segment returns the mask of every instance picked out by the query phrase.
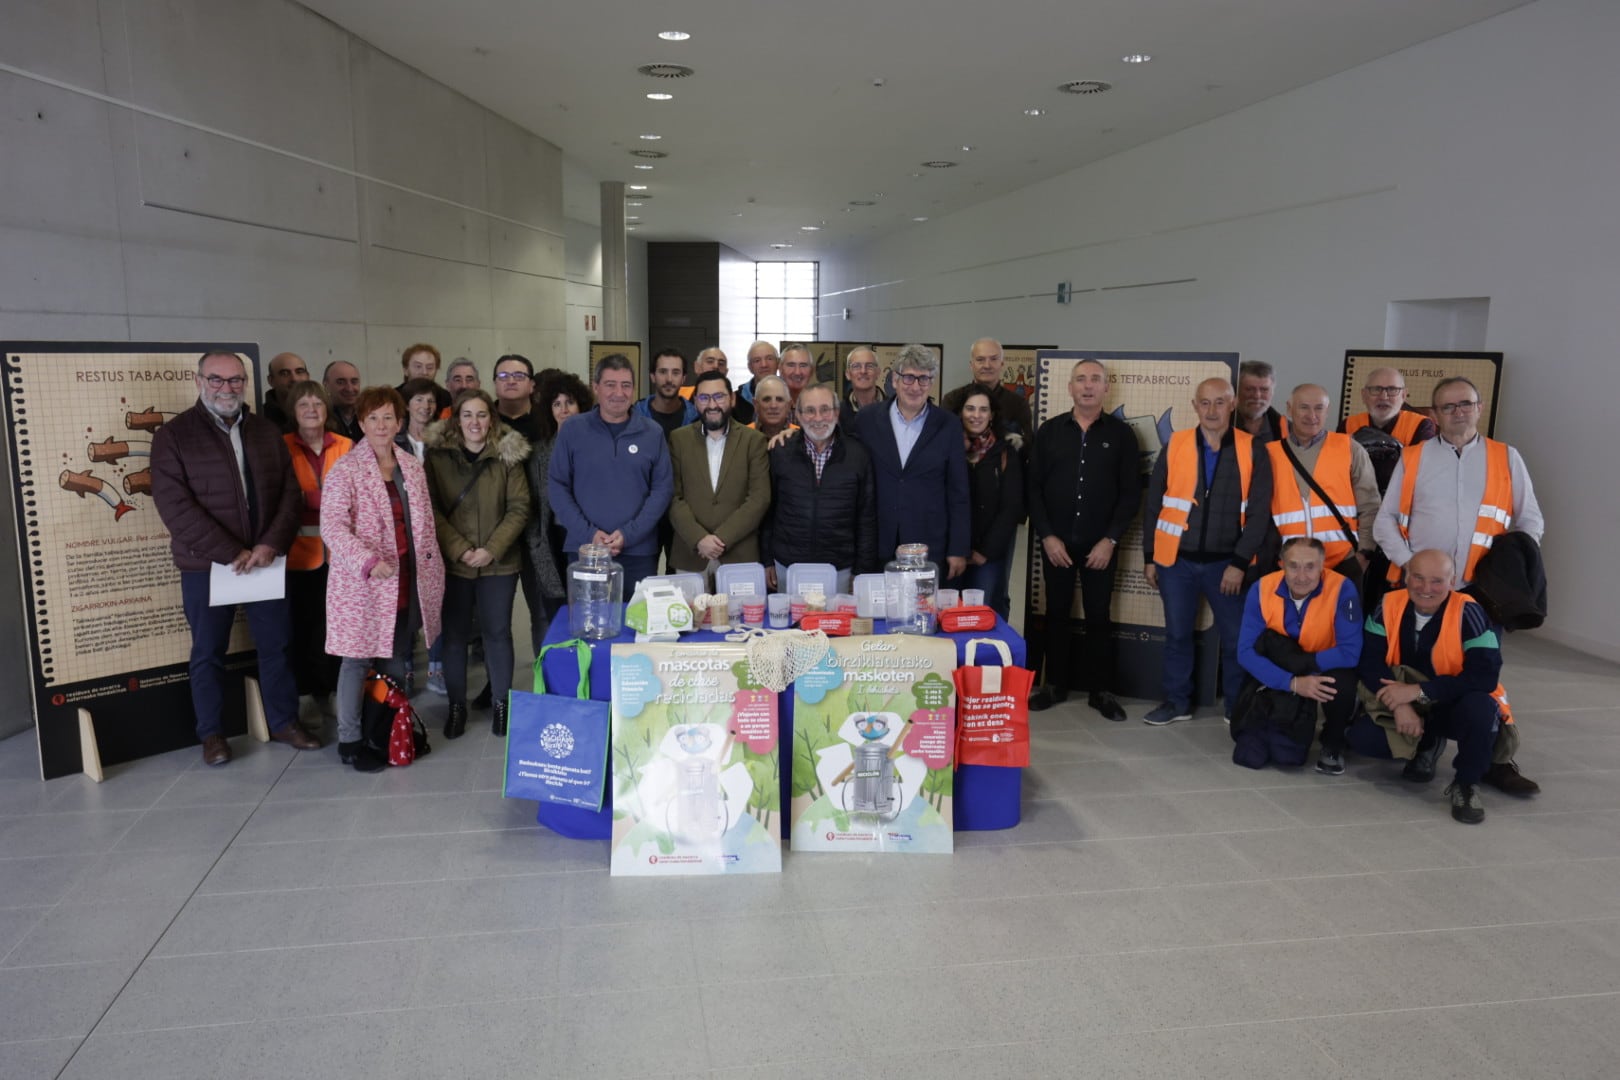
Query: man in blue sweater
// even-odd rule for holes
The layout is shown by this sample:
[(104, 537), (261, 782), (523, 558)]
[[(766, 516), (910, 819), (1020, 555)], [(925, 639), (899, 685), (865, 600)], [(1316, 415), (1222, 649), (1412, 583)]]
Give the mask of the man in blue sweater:
[(664, 431), (652, 419), (631, 413), (636, 391), (633, 366), (623, 354), (611, 354), (599, 360), (593, 380), (596, 408), (559, 428), (549, 467), (549, 493), (554, 516), (566, 528), (565, 548), (573, 562), (580, 546), (590, 543), (606, 546), (624, 570), (626, 596), (644, 578), (655, 573), (659, 553), (658, 526), (673, 497), (673, 479)]
[[(1321, 541), (1312, 537), (1291, 538), (1281, 552), (1282, 569), (1264, 576), (1251, 587), (1246, 597), (1237, 650), (1239, 662), (1249, 676), (1271, 691), (1288, 692), (1320, 705), (1324, 720), (1316, 771), (1328, 775), (1342, 775), (1346, 734), (1357, 700), (1357, 667), (1362, 645), (1359, 603), (1354, 584), (1338, 574), (1324, 574), (1325, 550)], [(1299, 761), (1308, 749), (1311, 732), (1305, 731)], [(1234, 715), (1232, 720), (1235, 736), (1244, 718)]]

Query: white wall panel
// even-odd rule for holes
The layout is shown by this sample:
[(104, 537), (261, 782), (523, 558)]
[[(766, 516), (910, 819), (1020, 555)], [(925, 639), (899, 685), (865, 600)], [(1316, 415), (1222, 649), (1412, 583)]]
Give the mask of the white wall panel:
[(487, 267), (451, 262), (369, 246), (364, 252), (365, 270), (366, 321), (370, 323), (435, 325), (468, 327), (489, 326), (491, 318), (490, 271)]
[(398, 251), (445, 260), (486, 266), (489, 262), (489, 221), (485, 215), (431, 199), (367, 182), (364, 186), (368, 244)]
[(483, 110), (469, 100), (359, 40), (353, 38), (350, 51), (357, 122), (355, 136), (358, 169), (366, 174), (468, 206), (483, 207), (486, 193)]
[(107, 107), (92, 99), (10, 74), (0, 74), (0, 222), (117, 239), (116, 193), (107, 138)]
[(99, 21), (98, 0), (6, 0), (0, 37), (0, 61), (94, 90), (101, 90), (105, 87)]
[(499, 116), (484, 112), (484, 121), (487, 158), (487, 208), (491, 213), (525, 223), (547, 231), (560, 238), (564, 231), (562, 208), (562, 153), (558, 148)]
[(564, 330), (563, 316), (565, 283), (558, 278), (541, 277), (491, 270), (492, 310), (490, 324), (499, 329), (525, 329)]

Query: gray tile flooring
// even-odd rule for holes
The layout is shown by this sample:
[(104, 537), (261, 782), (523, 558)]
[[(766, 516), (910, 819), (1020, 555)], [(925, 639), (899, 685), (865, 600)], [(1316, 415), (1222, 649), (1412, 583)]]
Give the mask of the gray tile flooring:
[(1353, 759), (1346, 777), (1235, 768), (1218, 715), (1163, 729), (1108, 723), (1077, 703), (1038, 716), (1021, 826), (1006, 832), (959, 834), (957, 854), (947, 857), (787, 856), (779, 878), (610, 880), (604, 844), (567, 841), (535, 826), (532, 805), (500, 799), (499, 745), (479, 715), (470, 735), (406, 769), (365, 777), (338, 766), (333, 749), (307, 755), (237, 739), (229, 768), (205, 770), (192, 750), (116, 767), (101, 786), (79, 776), (41, 784), (31, 733), (0, 743), (0, 1077), (713, 1077), (740, 1080), (981, 1077), (1620, 1077), (1620, 668), (1515, 637), (1506, 678), (1524, 731), (1523, 769), (1546, 789), (1524, 803), (1487, 790), (1484, 826), (1454, 825), (1436, 784), (1406, 786), (1390, 764)]

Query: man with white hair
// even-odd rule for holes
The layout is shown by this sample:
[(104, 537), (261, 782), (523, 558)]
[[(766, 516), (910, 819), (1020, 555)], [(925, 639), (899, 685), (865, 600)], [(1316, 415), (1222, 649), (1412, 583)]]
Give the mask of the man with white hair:
[(1002, 380), (1005, 364), (1002, 344), (994, 338), (984, 337), (974, 342), (970, 350), (971, 379), (969, 383), (953, 390), (943, 398), (943, 406), (948, 410), (959, 415), (967, 396), (976, 389), (990, 394), (1006, 430), (1028, 438), (1032, 435), (1032, 422), (1029, 404), (1024, 395), (1007, 388)]

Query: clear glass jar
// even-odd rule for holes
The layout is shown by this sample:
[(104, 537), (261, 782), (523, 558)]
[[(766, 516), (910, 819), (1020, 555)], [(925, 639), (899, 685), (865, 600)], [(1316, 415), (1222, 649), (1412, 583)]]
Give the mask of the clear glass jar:
[(588, 640), (603, 640), (617, 637), (623, 629), (624, 608), (623, 593), (624, 576), (622, 566), (613, 560), (607, 546), (587, 544), (579, 547), (579, 559), (567, 568), (567, 587), (571, 635)]
[(927, 546), (922, 544), (904, 544), (897, 548), (895, 557), (885, 568), (885, 611), (889, 633), (931, 634), (935, 632), (936, 596), (939, 584), (938, 567), (927, 559)]

